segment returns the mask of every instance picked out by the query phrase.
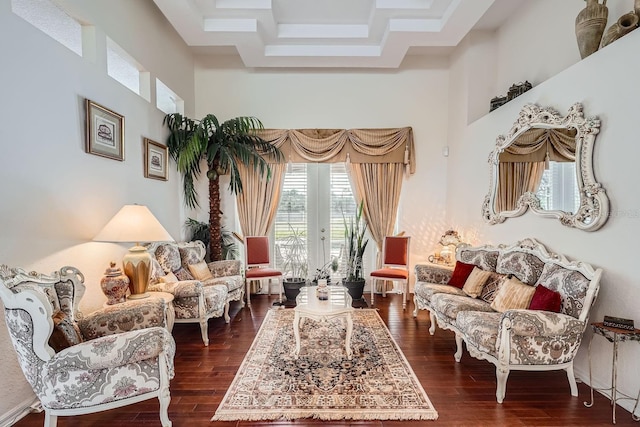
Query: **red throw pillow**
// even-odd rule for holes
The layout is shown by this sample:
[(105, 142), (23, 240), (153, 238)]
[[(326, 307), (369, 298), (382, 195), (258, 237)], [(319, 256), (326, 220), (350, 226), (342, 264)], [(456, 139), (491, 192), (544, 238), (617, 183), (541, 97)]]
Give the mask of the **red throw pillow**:
[(537, 285), (528, 309), (549, 311), (559, 313), (561, 310), (561, 296), (559, 292), (551, 290), (542, 285)]
[(459, 261), (457, 261), (453, 272), (448, 284), (449, 285), (462, 289), (467, 279), (473, 270), (476, 265), (463, 263)]

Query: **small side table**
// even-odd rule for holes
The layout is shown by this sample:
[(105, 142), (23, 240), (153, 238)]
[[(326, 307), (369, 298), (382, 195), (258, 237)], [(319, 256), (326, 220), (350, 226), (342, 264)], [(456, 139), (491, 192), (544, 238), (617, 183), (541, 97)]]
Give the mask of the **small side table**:
[[(618, 343), (626, 341), (636, 341), (640, 342), (640, 329), (628, 330), (605, 326), (602, 322), (591, 324), (594, 333), (590, 341), (588, 349), (589, 370), (590, 396), (591, 402), (584, 402), (585, 407), (592, 407), (594, 403), (593, 390), (611, 392), (612, 418), (613, 424), (616, 424), (616, 404), (618, 400), (635, 400), (635, 404), (631, 413), (633, 421), (640, 421), (640, 417), (634, 415), (640, 399), (640, 390), (636, 398), (631, 397), (620, 392), (621, 397), (618, 397), (617, 384), (617, 369)], [(593, 338), (597, 335), (602, 336), (613, 344), (612, 367), (612, 374), (611, 387), (603, 389), (593, 388), (591, 362), (591, 349)]]

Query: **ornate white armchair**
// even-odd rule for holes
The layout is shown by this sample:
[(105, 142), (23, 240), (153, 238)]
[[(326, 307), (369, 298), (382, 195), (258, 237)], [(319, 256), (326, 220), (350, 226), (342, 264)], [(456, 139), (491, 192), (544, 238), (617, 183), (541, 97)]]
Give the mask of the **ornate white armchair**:
[(208, 332), (208, 319), (224, 316), (225, 322), (229, 323), (230, 319), (228, 312), (230, 301), (239, 301), (244, 307), (244, 281), (241, 261), (237, 260), (214, 261), (209, 263), (205, 263), (206, 248), (200, 240), (186, 243), (153, 243), (147, 244), (147, 248), (154, 258), (149, 290), (167, 292), (174, 295), (175, 323), (199, 323), (204, 344), (209, 345)]
[(164, 300), (154, 298), (105, 308), (83, 317), (77, 308), (85, 291), (84, 276), (74, 267), (63, 267), (60, 271), (45, 275), (12, 268), (2, 265), (0, 269), (0, 297), (4, 303), (6, 323), (24, 375), (38, 397), (45, 412), (45, 427), (56, 427), (58, 416), (86, 414), (115, 408), (157, 397), (160, 403), (160, 419), (164, 427), (172, 425), (167, 415), (170, 401), (169, 382), (173, 376), (174, 340), (164, 326), (166, 322)]

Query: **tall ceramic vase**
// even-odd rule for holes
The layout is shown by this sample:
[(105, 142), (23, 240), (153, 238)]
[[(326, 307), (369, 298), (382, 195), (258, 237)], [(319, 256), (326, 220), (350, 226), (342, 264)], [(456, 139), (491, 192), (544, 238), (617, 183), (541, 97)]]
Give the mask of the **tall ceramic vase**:
[(608, 15), (608, 9), (606, 6), (606, 0), (601, 4), (596, 0), (586, 0), (587, 4), (585, 8), (581, 10), (576, 18), (575, 27), (576, 36), (581, 58), (583, 59), (598, 50), (607, 23)]

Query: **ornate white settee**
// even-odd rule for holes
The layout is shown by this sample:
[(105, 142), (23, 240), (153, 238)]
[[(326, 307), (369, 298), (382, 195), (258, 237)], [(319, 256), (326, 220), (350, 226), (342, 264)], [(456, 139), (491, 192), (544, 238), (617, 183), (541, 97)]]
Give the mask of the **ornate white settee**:
[(239, 301), (244, 307), (244, 279), (242, 275), (242, 263), (238, 260), (228, 260), (205, 263), (206, 248), (200, 240), (186, 243), (153, 243), (147, 244), (148, 251), (152, 254), (153, 262), (150, 283), (148, 290), (166, 292), (174, 294), (175, 323), (200, 323), (202, 338), (205, 345), (209, 345), (208, 330), (208, 319), (224, 316), (226, 323), (230, 321), (228, 312), (230, 301)]
[[(414, 296), (414, 317), (423, 309), (429, 310), (431, 322), (430, 333), (434, 334), (436, 325), (455, 332), (457, 350), (454, 357), (458, 363), (461, 359), (464, 342), (471, 356), (489, 361), (496, 366), (497, 386), (496, 397), (500, 404), (504, 399), (508, 375), (511, 370), (541, 371), (566, 369), (572, 396), (578, 395), (573, 369), (573, 362), (587, 325), (590, 309), (597, 296), (602, 271), (582, 262), (570, 261), (563, 256), (551, 253), (535, 239), (526, 239), (513, 245), (466, 247), (459, 248), (456, 255), (457, 263), (454, 271), (429, 265), (416, 265), (415, 271), (417, 279)], [(451, 286), (449, 282), (460, 286), (460, 271), (476, 267), (460, 287)], [(480, 287), (476, 284), (481, 276), (486, 278)]]
[(131, 301), (126, 304), (116, 304), (83, 316), (77, 308), (85, 291), (84, 276), (74, 267), (65, 267), (49, 276), (1, 265), (0, 270), (0, 297), (3, 301), (6, 324), (22, 370), (45, 411), (45, 427), (56, 427), (57, 417), (91, 413), (107, 410), (157, 397), (160, 403), (160, 419), (163, 427), (169, 427), (168, 409), (170, 401), (169, 382), (173, 375), (175, 344), (172, 336), (166, 329), (166, 303), (160, 298)]

